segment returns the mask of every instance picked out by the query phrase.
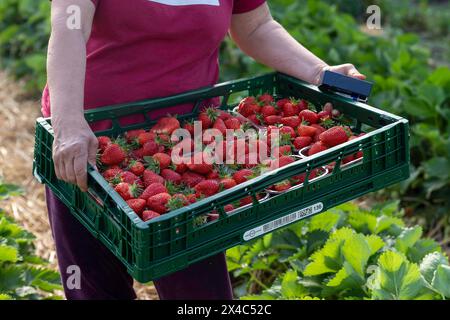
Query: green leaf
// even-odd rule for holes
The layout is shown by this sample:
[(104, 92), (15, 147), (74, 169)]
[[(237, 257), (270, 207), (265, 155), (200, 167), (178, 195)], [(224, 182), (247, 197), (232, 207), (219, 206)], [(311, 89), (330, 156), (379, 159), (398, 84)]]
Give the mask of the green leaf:
[(425, 256), (420, 265), (420, 272), (426, 281), (430, 284), (432, 283), (436, 271), (438, 266), (442, 264), (447, 265), (449, 264), (447, 259), (443, 254), (438, 252), (434, 252)]
[(365, 273), (365, 269), (367, 262), (369, 258), (372, 254), (372, 250), (363, 234), (354, 234), (351, 238), (347, 239), (343, 245), (342, 252), (346, 260), (358, 274), (364, 277)]
[(311, 231), (320, 230), (324, 231), (329, 232), (335, 227), (338, 222), (340, 218), (339, 214), (335, 212), (328, 211), (318, 215), (314, 216), (310, 219), (309, 230)]
[(416, 264), (408, 262), (405, 257), (399, 253), (391, 251), (387, 251), (379, 257), (378, 266), (371, 285), (373, 299), (392, 300), (405, 300), (417, 298), (420, 296), (424, 288), (424, 284), (420, 274), (419, 268)]
[(297, 272), (293, 271), (294, 270), (290, 270), (285, 273), (285, 274), (282, 279), (281, 284), (281, 292), (284, 298), (289, 299), (293, 299), (301, 297), (306, 294), (307, 294), (307, 290), (298, 282), (298, 277)]
[(450, 163), (448, 159), (441, 157), (436, 157), (431, 159), (424, 163), (423, 164), (424, 169), (427, 176), (433, 178), (438, 178), (441, 180), (445, 180), (449, 178), (450, 167)]
[(415, 243), (413, 247), (409, 248), (407, 255), (408, 259), (413, 262), (418, 263), (424, 258), (427, 254), (435, 252), (441, 252), (441, 246), (435, 241), (431, 239), (420, 239)]
[(401, 252), (406, 254), (410, 247), (412, 247), (420, 238), (422, 234), (422, 228), (419, 226), (414, 226), (416, 227), (408, 228), (404, 229), (397, 239), (396, 238), (395, 248)]
[(4, 294), (0, 294), (0, 300), (12, 300), (12, 297), (10, 295)]
[(14, 247), (9, 246), (5, 245), (0, 245), (0, 262), (6, 262), (6, 261), (15, 263), (18, 259), (18, 250)]
[(369, 246), (371, 251), (371, 255), (375, 254), (377, 251), (384, 247), (385, 243), (384, 242), (379, 236), (375, 235), (372, 234), (372, 235), (365, 236), (365, 238)]
[(450, 266), (442, 264), (440, 264), (437, 268), (432, 283), (433, 288), (437, 290), (441, 295), (447, 297), (445, 298), (450, 298)]

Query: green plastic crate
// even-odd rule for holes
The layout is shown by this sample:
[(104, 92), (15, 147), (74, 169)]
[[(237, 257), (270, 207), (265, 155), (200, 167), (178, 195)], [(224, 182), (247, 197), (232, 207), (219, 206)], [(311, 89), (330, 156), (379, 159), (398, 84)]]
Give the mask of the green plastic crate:
[[(34, 174), (38, 180), (45, 184), (68, 206), (75, 217), (97, 238), (115, 254), (134, 278), (140, 282), (147, 282), (182, 269), (191, 264), (305, 218), (310, 217), (340, 204), (408, 178), (409, 174), (409, 136), (407, 120), (372, 107), (340, 96), (319, 91), (317, 87), (280, 73), (273, 73), (258, 77), (228, 82), (169, 97), (107, 107), (86, 111), (85, 116), (88, 122), (112, 120), (112, 128), (95, 134), (116, 136), (130, 129), (148, 128), (154, 123), (147, 114), (149, 111), (192, 102), (195, 106), (192, 113), (179, 116), (180, 120), (196, 116), (201, 103), (211, 98), (221, 98), (221, 109), (232, 109), (240, 97), (268, 92), (278, 97), (292, 97), (303, 98), (319, 106), (329, 102), (344, 113), (352, 128), (357, 132), (362, 130), (368, 133), (364, 136), (266, 174), (189, 206), (173, 211), (154, 220), (143, 222), (96, 170), (88, 167), (89, 193), (83, 193), (76, 187), (58, 180), (54, 172), (52, 157), (53, 132), (50, 118), (37, 118), (34, 164)], [(326, 165), (336, 161), (334, 170), (322, 178), (312, 182), (305, 180), (303, 187), (258, 202), (256, 195), (272, 185), (302, 172), (307, 172)], [(249, 195), (253, 197), (253, 204), (228, 215), (223, 211), (223, 206)], [(145, 122), (137, 125), (121, 126), (117, 120), (121, 117), (137, 113), (145, 115)], [(341, 166), (341, 159), (359, 150), (363, 151), (363, 160), (351, 166)], [(196, 224), (199, 216), (203, 216), (216, 209), (220, 216), (217, 220), (201, 225)]]

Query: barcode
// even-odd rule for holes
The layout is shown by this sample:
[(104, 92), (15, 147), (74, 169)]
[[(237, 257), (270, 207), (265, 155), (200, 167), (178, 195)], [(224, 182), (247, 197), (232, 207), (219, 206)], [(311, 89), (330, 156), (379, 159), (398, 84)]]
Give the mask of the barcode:
[(295, 221), (297, 218), (297, 213), (292, 213), (292, 214), (285, 216), (276, 220), (270, 222), (264, 225), (263, 226), (263, 232), (265, 233), (290, 223), (291, 222)]
[(269, 222), (252, 229), (246, 231), (243, 235), (243, 239), (246, 241), (253, 239), (267, 233), (271, 232), (271, 231), (282, 227), (306, 217), (322, 211), (324, 207), (323, 203), (320, 202), (302, 209), (295, 212)]

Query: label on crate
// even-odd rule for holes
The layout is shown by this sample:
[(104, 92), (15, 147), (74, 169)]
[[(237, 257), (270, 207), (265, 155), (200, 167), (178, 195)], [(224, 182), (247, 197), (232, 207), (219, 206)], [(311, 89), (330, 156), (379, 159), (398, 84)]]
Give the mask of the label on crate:
[(249, 230), (244, 233), (243, 238), (246, 242), (252, 239), (260, 236), (287, 225), (291, 223), (302, 219), (308, 216), (318, 213), (322, 211), (324, 207), (322, 202), (320, 202), (301, 209), (292, 213), (269, 222), (255, 228)]

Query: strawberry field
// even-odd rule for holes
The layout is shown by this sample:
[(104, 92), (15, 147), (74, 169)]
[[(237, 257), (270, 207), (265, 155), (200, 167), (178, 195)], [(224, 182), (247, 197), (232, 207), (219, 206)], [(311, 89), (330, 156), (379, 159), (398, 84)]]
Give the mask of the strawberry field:
[[(351, 62), (376, 83), (368, 104), (408, 119), (410, 123), (411, 176), (408, 180), (367, 195), (228, 250), (227, 260), (236, 298), (248, 300), (261, 299), (450, 299), (450, 266), (448, 256), (450, 252), (450, 86), (450, 46), (442, 40), (450, 34), (450, 7), (448, 1), (420, 1), (412, 10), (409, 1), (310, 1), (270, 0), (273, 15), (297, 39), (330, 64)], [(354, 140), (361, 139), (371, 131), (353, 127), (344, 112), (331, 103), (315, 104), (303, 98), (279, 97), (267, 93), (253, 96), (239, 96), (234, 109), (225, 111), (209, 106), (194, 119), (186, 120), (168, 115), (146, 129), (130, 130), (114, 136), (100, 135), (97, 167), (108, 184), (143, 222), (151, 223), (172, 212), (214, 196), (278, 169)], [(19, 81), (20, 90), (12, 90), (3, 81), (0, 96), (5, 107), (0, 114), (0, 120), (8, 125), (0, 133), (5, 144), (0, 148), (0, 197), (4, 211), (0, 211), (0, 299), (59, 299), (61, 294), (54, 251), (48, 229), (42, 188), (30, 175), (36, 112), (20, 113), (20, 104), (33, 105), (45, 80), (45, 53), (49, 30), (48, 22), (49, 6), (47, 2), (7, 0), (0, 3), (0, 64), (9, 74), (8, 83)], [(195, 228), (213, 223), (250, 205), (301, 187), (306, 183), (319, 180), (332, 173), (337, 163), (331, 162), (269, 186), (255, 198), (243, 197), (195, 219)], [(221, 49), (221, 80), (231, 80), (258, 75), (270, 71), (244, 55), (227, 39)], [(365, 9), (371, 4), (380, 5), (383, 30), (367, 30)], [(363, 150), (356, 150), (342, 159), (341, 166), (351, 166), (365, 160)], [(151, 285), (136, 285), (140, 299), (155, 298), (156, 293)], [(11, 127), (16, 129), (27, 128), (24, 134), (11, 135)], [(199, 132), (203, 140), (198, 143), (195, 132)], [(180, 138), (172, 138), (176, 131), (181, 131)], [(249, 129), (254, 135), (244, 135)]]

